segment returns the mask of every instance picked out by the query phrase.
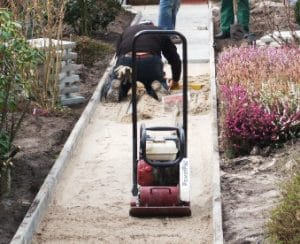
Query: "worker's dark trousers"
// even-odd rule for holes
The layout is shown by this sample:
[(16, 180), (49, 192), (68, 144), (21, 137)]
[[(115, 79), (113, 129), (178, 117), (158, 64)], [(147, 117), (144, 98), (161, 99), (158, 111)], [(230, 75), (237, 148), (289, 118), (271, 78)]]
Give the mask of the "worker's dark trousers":
[[(156, 99), (158, 99), (157, 95), (151, 86), (152, 82), (155, 80), (159, 81), (161, 83), (166, 82), (164, 78), (163, 64), (160, 56), (154, 55), (153, 56), (147, 57), (141, 57), (143, 58), (136, 57), (137, 70), (137, 81), (139, 81), (143, 83), (148, 94)], [(117, 67), (120, 65), (128, 66), (132, 67), (132, 57), (120, 56), (117, 61), (116, 66)], [(132, 85), (128, 83), (122, 84), (120, 92), (120, 100), (124, 97), (126, 97), (128, 92)]]
[[(234, 22), (234, 15), (233, 0), (222, 0), (221, 7), (221, 22), (220, 26), (222, 32), (226, 32), (229, 33), (230, 31), (230, 25), (235, 23)], [(249, 0), (237, 0), (237, 16), (238, 24), (240, 24), (244, 29), (244, 31), (248, 32), (249, 30), (249, 20), (250, 16), (249, 7)]]

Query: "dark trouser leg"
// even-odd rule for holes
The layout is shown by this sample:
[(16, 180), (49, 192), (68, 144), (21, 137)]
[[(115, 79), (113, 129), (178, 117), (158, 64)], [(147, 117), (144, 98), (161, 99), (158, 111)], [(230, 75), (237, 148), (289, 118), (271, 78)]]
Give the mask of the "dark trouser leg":
[[(120, 101), (127, 96), (129, 89), (130, 91), (131, 86), (131, 82), (130, 82), (126, 80), (122, 80), (121, 83), (119, 94), (119, 101)], [(119, 66), (124, 65), (122, 66), (127, 66), (131, 67), (131, 58), (123, 56), (122, 56), (120, 57), (119, 57), (116, 64), (115, 69)], [(117, 74), (114, 70), (114, 78), (117, 79), (118, 79)]]
[(244, 31), (249, 32), (249, 21), (250, 15), (249, 4), (249, 0), (239, 0), (238, 3), (238, 8), (237, 15), (238, 23), (243, 27)]
[(233, 4), (233, 0), (222, 0), (220, 13), (221, 17), (220, 22), (220, 27), (222, 32), (230, 33), (230, 25), (234, 23), (234, 19)]
[(131, 83), (127, 83), (129, 82), (125, 83), (121, 83), (120, 91), (119, 96), (119, 101), (120, 101), (124, 98), (126, 97), (128, 92), (131, 87)]
[[(152, 57), (142, 58), (138, 58), (136, 59), (137, 65), (137, 81), (139, 81), (143, 83), (146, 89), (147, 93), (151, 96), (156, 99), (158, 99), (158, 98), (155, 92), (152, 88), (151, 85), (154, 80), (159, 80), (157, 81), (163, 82), (164, 80), (163, 65), (160, 57), (158, 56), (150, 56)], [(131, 57), (125, 57), (123, 56), (119, 58), (117, 62), (117, 66), (119, 65), (123, 65), (132, 67), (132, 61)], [(131, 86), (131, 84), (128, 85), (130, 86), (121, 86), (121, 99), (126, 96)]]

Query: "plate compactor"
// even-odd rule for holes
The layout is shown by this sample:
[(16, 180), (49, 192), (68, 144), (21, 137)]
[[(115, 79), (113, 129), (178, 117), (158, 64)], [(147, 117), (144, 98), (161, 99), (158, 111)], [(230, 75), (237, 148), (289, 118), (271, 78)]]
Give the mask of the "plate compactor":
[[(133, 184), (131, 205), (129, 215), (137, 217), (148, 217), (157, 216), (176, 217), (191, 216), (190, 199), (190, 179), (189, 162), (187, 156), (187, 65), (186, 38), (180, 33), (175, 31), (153, 30), (145, 30), (136, 34), (133, 41), (132, 50), (132, 114), (133, 136)], [(182, 39), (183, 61), (183, 79), (182, 116), (183, 120), (182, 125), (178, 125), (173, 127), (168, 126), (146, 127), (143, 123), (140, 128), (140, 139), (139, 144), (137, 138), (137, 105), (136, 88), (137, 72), (135, 43), (140, 36), (150, 34), (173, 35), (177, 35)], [(139, 147), (139, 157), (138, 154), (138, 145)]]

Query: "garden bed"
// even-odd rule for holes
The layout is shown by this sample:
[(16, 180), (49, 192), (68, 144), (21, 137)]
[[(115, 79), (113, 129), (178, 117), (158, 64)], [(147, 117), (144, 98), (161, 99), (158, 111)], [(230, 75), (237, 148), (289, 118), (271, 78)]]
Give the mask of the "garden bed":
[[(275, 207), (278, 202), (280, 194), (280, 187), (284, 181), (288, 179), (299, 167), (300, 163), (300, 144), (299, 139), (291, 140), (285, 143), (279, 148), (266, 147), (262, 149), (255, 147), (251, 150), (250, 155), (231, 158), (224, 149), (224, 138), (220, 135), (221, 177), (221, 184), (224, 239), (225, 243), (259, 243), (268, 238), (266, 224), (270, 217), (270, 211)], [(268, 1), (271, 5), (272, 13), (276, 14), (276, 25), (268, 22), (265, 6), (257, 7), (259, 2), (263, 3), (265, 1), (252, 1), (250, 29), (258, 39), (264, 35), (268, 34), (275, 30), (291, 30), (289, 24), (285, 10), (278, 2)], [(247, 46), (246, 40), (237, 40), (227, 39), (225, 40), (215, 40), (216, 48), (216, 60), (224, 49), (234, 46)], [(218, 33), (219, 29), (219, 14), (218, 3), (214, 13), (215, 19), (215, 32)], [(223, 132), (222, 124), (219, 119), (220, 132)], [(299, 30), (299, 26), (295, 25), (292, 27)], [(221, 104), (220, 97), (219, 99), (219, 105)], [(219, 115), (221, 110), (219, 106)]]
[[(95, 89), (114, 53), (113, 49), (102, 59), (96, 61), (92, 67), (83, 67), (80, 71), (80, 89), (79, 93), (86, 98), (86, 102), (55, 113), (47, 113), (43, 115), (39, 114), (33, 115), (31, 110), (26, 115), (14, 144), (21, 146), (21, 151), (15, 156), (12, 174), (12, 187), (10, 195), (0, 199), (0, 243), (9, 243), (17, 229), (35, 196), (62, 148), (65, 142)], [(133, 15), (122, 11), (113, 23), (109, 25), (107, 33), (97, 37), (97, 40), (114, 45), (122, 31), (126, 26), (130, 25)]]

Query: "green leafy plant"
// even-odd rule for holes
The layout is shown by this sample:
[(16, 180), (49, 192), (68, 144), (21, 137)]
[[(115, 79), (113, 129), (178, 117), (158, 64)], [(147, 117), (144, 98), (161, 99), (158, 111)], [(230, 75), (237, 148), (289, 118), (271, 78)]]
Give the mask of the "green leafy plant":
[(294, 8), (295, 12), (295, 15), (296, 21), (300, 26), (300, 0), (297, 0), (297, 1)]
[(95, 32), (101, 30), (105, 30), (108, 24), (113, 21), (121, 9), (121, 6), (118, 0), (69, 0), (66, 5), (65, 21), (73, 27), (77, 34), (84, 35), (90, 35)]
[(32, 71), (42, 57), (41, 53), (37, 50), (29, 46), (25, 38), (23, 37), (21, 27), (17, 22), (13, 21), (10, 13), (4, 9), (0, 9), (0, 91), (0, 177), (2, 177), (11, 164), (11, 157), (15, 154), (15, 149), (12, 143), (23, 119), (30, 102), (29, 98), (31, 85), (33, 81)]
[(7, 0), (5, 6), (11, 10), (13, 14), (13, 18), (22, 24), (22, 34), (30, 39), (39, 38), (43, 38), (43, 41), (39, 41), (39, 49), (44, 53), (44, 59), (40, 62), (39, 66), (35, 71), (35, 80), (32, 84), (31, 96), (34, 98), (35, 106), (47, 111), (53, 111), (60, 109), (59, 90), (59, 74), (61, 71), (61, 60), (63, 55), (61, 39), (62, 41), (63, 25), (63, 21), (66, 1), (47, 1), (41, 0), (23, 1)]
[(270, 239), (271, 243), (289, 243), (293, 244), (300, 243), (300, 172), (298, 171), (295, 176), (284, 185), (282, 191), (282, 196), (278, 205), (272, 210), (270, 219), (266, 226), (267, 232)]
[(87, 66), (92, 66), (94, 62), (105, 57), (109, 52), (113, 53), (113, 47), (109, 44), (96, 40), (86, 36), (82, 36), (77, 38), (76, 39), (76, 46), (75, 51), (78, 52), (78, 62), (83, 64)]

